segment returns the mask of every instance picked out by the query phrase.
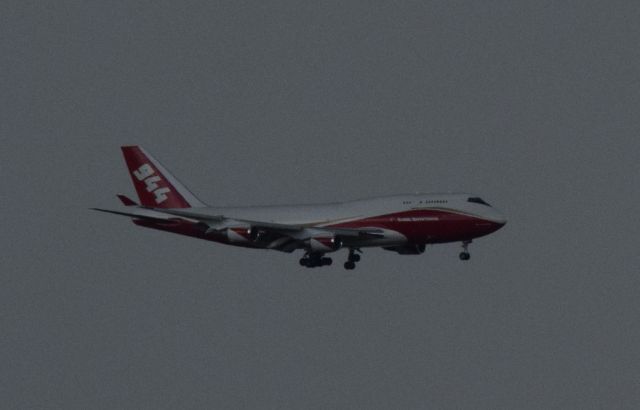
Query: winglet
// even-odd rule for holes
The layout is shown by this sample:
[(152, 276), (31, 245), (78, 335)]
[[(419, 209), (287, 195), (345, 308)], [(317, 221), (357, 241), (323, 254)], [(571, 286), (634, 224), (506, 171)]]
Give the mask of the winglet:
[(123, 204), (123, 205), (128, 206), (134, 206), (138, 205), (136, 202), (126, 196), (122, 194), (117, 194), (117, 196)]

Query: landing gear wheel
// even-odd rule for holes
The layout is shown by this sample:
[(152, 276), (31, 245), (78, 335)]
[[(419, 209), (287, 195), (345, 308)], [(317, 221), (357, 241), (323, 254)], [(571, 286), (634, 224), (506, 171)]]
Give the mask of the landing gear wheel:
[(360, 251), (359, 249), (351, 248), (349, 251), (348, 257), (348, 261), (351, 262), (359, 262), (361, 258), (359, 254), (356, 253), (356, 249), (359, 253)]
[(469, 260), (470, 258), (470, 254), (468, 251), (468, 247), (470, 243), (471, 245), (472, 240), (462, 241), (462, 246), (463, 250), (459, 255), (460, 260), (465, 261)]
[(348, 270), (352, 270), (355, 269), (355, 262), (351, 261), (348, 261), (344, 263), (344, 268)]
[(301, 258), (299, 261), (299, 262), (301, 266), (305, 266), (305, 268), (308, 264), (308, 259), (306, 258)]
[(332, 265), (332, 259), (328, 257), (323, 257), (321, 260), (321, 265), (324, 266), (328, 266)]

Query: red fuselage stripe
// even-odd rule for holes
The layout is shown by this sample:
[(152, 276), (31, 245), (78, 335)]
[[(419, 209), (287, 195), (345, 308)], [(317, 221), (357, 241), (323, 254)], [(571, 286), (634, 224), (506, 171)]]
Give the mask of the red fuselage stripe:
[(377, 216), (331, 225), (331, 227), (353, 228), (374, 227), (392, 230), (400, 233), (413, 243), (434, 243), (460, 241), (467, 240), (490, 234), (500, 228), (501, 224), (476, 216), (467, 214), (453, 210), (437, 209), (413, 209), (411, 210)]
[[(338, 228), (379, 228), (391, 230), (399, 233), (406, 237), (409, 243), (418, 244), (464, 241), (487, 235), (499, 229), (503, 224), (453, 210), (437, 209), (413, 209), (411, 210), (381, 215), (323, 226)], [(160, 223), (143, 220), (133, 221), (138, 225), (223, 243), (229, 243), (224, 237), (208, 236), (199, 228), (197, 224), (179, 219), (175, 219), (164, 223)], [(233, 243), (233, 245), (253, 247), (251, 243)]]

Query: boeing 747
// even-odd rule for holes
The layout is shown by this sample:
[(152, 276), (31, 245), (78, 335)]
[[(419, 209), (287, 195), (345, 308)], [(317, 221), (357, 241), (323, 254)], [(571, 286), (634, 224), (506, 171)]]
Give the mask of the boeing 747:
[(139, 204), (123, 195), (117, 195), (125, 207), (116, 210), (91, 208), (100, 211), (131, 217), (136, 225), (245, 248), (268, 249), (291, 253), (299, 249), (305, 253), (298, 263), (308, 268), (332, 265), (332, 258), (327, 255), (342, 249), (349, 250), (344, 269), (354, 269), (364, 248), (378, 247), (404, 255), (415, 255), (424, 253), (426, 245), (459, 241), (463, 245), (459, 257), (462, 261), (470, 260), (468, 245), (475, 239), (495, 232), (506, 224), (506, 218), (501, 213), (478, 196), (470, 194), (417, 194), (389, 196), (326, 204), (228, 207), (212, 207), (201, 201), (171, 174), (168, 170), (140, 146), (123, 146), (122, 152), (139, 199)]

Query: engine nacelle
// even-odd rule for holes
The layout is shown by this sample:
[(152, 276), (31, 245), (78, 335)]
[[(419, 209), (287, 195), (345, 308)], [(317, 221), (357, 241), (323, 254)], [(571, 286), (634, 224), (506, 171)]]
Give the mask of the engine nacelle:
[(324, 236), (318, 236), (309, 238), (306, 244), (309, 251), (312, 252), (324, 253), (327, 252), (333, 252), (339, 250), (342, 246), (342, 241), (338, 238), (334, 236), (330, 235)]
[(426, 249), (426, 245), (422, 244), (416, 244), (414, 245), (409, 245), (389, 247), (384, 247), (385, 250), (393, 251), (399, 254), (404, 255), (418, 255), (423, 253)]
[(229, 243), (239, 243), (248, 242), (252, 240), (252, 230), (250, 226), (239, 226), (237, 227), (229, 227), (224, 230), (224, 234)]

